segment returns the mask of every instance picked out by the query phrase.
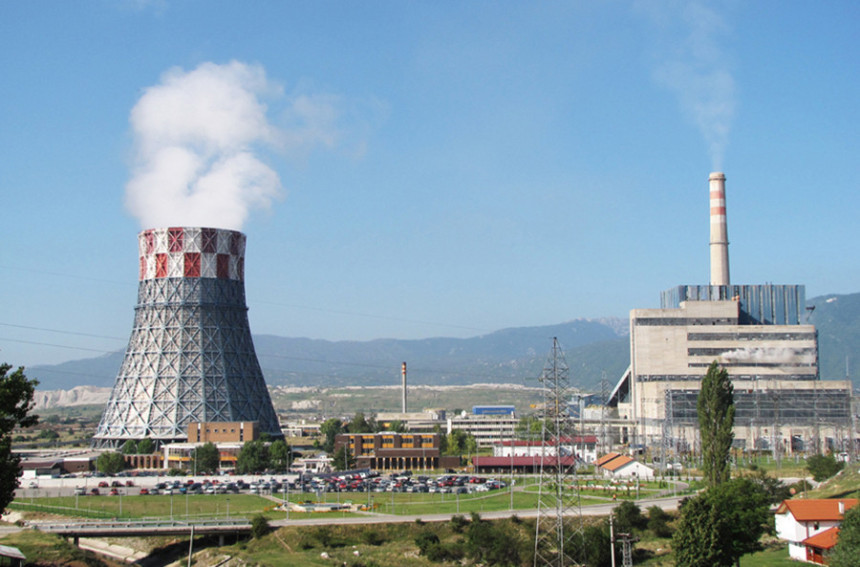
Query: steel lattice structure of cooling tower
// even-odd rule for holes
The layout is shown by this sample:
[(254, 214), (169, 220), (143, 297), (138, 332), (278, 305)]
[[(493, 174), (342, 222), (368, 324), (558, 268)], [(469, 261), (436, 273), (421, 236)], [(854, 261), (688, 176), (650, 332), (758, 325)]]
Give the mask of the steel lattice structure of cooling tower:
[(127, 441), (149, 438), (158, 443), (186, 440), (188, 423), (257, 421), (261, 431), (280, 438), (281, 431), (254, 348), (248, 322), (243, 278), (245, 235), (236, 231), (208, 228), (163, 228), (143, 231), (139, 234), (140, 278), (134, 325), (122, 365), (93, 441), (95, 447), (118, 447)]

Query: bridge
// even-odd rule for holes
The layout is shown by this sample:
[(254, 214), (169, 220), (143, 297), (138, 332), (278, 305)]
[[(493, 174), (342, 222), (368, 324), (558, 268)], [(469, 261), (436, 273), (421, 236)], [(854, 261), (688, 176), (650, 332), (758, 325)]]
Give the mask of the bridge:
[(73, 539), (77, 546), (81, 537), (138, 537), (168, 535), (179, 535), (192, 537), (198, 535), (218, 535), (222, 546), (224, 535), (250, 533), (251, 525), (249, 521), (243, 518), (230, 519), (202, 520), (193, 522), (172, 520), (99, 521), (76, 523), (54, 523), (30, 524), (34, 528), (47, 533), (52, 533)]

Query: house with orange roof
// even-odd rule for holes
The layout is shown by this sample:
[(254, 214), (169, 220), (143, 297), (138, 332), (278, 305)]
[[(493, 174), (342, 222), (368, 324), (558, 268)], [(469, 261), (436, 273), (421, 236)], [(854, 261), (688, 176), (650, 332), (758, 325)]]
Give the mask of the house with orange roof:
[(828, 563), (825, 556), (837, 543), (840, 527), (833, 527), (808, 538), (802, 542), (806, 548), (806, 560), (812, 563), (823, 565)]
[(610, 453), (597, 459), (595, 462), (597, 472), (605, 476), (613, 478), (629, 478), (650, 479), (654, 477), (654, 469), (635, 460), (631, 457), (617, 453)]
[[(775, 511), (775, 524), (777, 536), (789, 542), (789, 556), (793, 559), (818, 563), (823, 562), (823, 551), (834, 545), (838, 531), (831, 530), (840, 526), (846, 511), (857, 505), (859, 499), (799, 499), (795, 500), (784, 500)], [(820, 562), (814, 559), (820, 555)]]

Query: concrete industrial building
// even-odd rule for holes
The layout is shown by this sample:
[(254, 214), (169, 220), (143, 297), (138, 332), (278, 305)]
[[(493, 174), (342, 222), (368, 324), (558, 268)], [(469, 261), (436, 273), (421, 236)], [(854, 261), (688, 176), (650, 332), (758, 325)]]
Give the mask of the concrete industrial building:
[(714, 172), (710, 177), (711, 215), (711, 285), (677, 286), (662, 293), (660, 309), (633, 309), (630, 318), (630, 366), (612, 392), (609, 402), (630, 425), (621, 438), (633, 446), (683, 451), (696, 450), (698, 441), (696, 402), (702, 378), (713, 360), (728, 371), (734, 385), (736, 446), (785, 452), (796, 450), (823, 450), (826, 443), (838, 445), (849, 435), (851, 383), (841, 380), (820, 380), (818, 365), (818, 342), (815, 327), (805, 323), (805, 288), (801, 285), (732, 285), (729, 280), (724, 174)]
[(139, 233), (139, 288), (133, 328), (123, 362), (93, 441), (94, 447), (118, 448), (128, 441), (149, 438), (159, 445), (186, 440), (186, 427), (193, 422), (258, 422), (259, 432), (280, 438), (282, 434), (254, 348), (249, 327), (244, 285), (245, 235), (237, 231), (209, 228), (174, 228), (149, 229)]

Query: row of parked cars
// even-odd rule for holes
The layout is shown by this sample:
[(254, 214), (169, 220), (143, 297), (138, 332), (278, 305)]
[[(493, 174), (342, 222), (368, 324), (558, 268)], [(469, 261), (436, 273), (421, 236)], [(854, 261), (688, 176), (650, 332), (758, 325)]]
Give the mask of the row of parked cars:
[[(440, 493), (461, 494), (496, 490), (506, 487), (505, 483), (497, 479), (466, 475), (443, 475), (438, 477), (416, 476), (401, 473), (384, 477), (373, 472), (341, 475), (311, 476), (300, 477), (294, 481), (287, 479), (258, 479), (248, 482), (242, 479), (231, 480), (205, 479), (201, 481), (189, 480), (175, 480), (171, 482), (158, 482), (153, 487), (140, 487), (138, 495), (212, 494), (237, 494), (243, 492), (253, 494), (276, 494), (289, 491), (307, 493), (330, 492), (369, 492)], [(100, 494), (99, 488), (110, 488), (110, 495), (117, 495), (119, 487), (134, 487), (134, 482), (101, 481), (98, 488), (91, 489), (89, 494), (96, 495)], [(74, 494), (84, 495), (88, 494), (85, 488), (77, 487)]]

